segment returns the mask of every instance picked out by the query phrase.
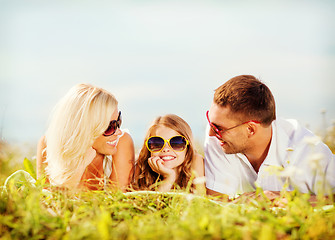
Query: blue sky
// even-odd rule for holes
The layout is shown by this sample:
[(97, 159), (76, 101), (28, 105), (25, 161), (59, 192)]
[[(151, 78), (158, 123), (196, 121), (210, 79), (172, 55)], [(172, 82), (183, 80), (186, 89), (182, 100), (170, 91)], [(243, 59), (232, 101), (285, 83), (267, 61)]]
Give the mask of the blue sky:
[(278, 116), (297, 119), (317, 132), (322, 126), (321, 110), (326, 109), (327, 126), (335, 119), (335, 32), (335, 2), (307, 0), (303, 1), (138, 1), (34, 1), (0, 0), (0, 125), (2, 139), (13, 142), (36, 142), (46, 129), (49, 115), (53, 106), (73, 85), (83, 82), (90, 83), (107, 89), (118, 98), (124, 119), (124, 126), (130, 130), (137, 145), (141, 145), (147, 128), (156, 115), (168, 113), (178, 114), (190, 124), (197, 139), (201, 142), (205, 133), (205, 112), (210, 106), (214, 89), (236, 75), (252, 74), (264, 81), (271, 89), (276, 99)]

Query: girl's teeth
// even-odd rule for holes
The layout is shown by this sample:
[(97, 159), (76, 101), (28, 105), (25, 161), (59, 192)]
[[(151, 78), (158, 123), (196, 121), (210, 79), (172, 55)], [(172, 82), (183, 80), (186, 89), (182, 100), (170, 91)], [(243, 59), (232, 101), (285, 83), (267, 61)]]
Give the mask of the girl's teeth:
[(164, 156), (166, 157), (162, 157), (162, 160), (167, 161), (172, 160), (175, 158), (171, 156)]

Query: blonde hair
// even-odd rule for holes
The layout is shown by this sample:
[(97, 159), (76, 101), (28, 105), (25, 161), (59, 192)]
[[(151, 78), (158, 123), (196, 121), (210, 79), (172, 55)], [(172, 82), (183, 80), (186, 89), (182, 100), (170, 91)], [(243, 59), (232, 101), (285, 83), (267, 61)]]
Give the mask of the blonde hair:
[(118, 103), (114, 96), (106, 90), (87, 84), (78, 84), (71, 88), (67, 94), (58, 102), (53, 111), (50, 123), (46, 133), (46, 142), (47, 146), (46, 151), (46, 161), (47, 163), (46, 172), (51, 183), (55, 185), (61, 186), (67, 182), (79, 167), (84, 165), (84, 156), (86, 151), (92, 146), (95, 139), (101, 135), (107, 129), (113, 113), (117, 108)]
[(184, 162), (178, 167), (177, 172), (179, 173), (175, 183), (182, 188), (186, 188), (187, 185), (192, 175), (191, 168), (192, 161), (196, 157), (196, 153), (193, 140), (192, 132), (190, 126), (183, 119), (176, 115), (172, 114), (167, 114), (169, 115), (161, 116), (156, 118), (151, 126), (148, 130), (141, 150), (136, 164), (136, 169), (134, 179), (134, 189), (151, 189), (155, 187), (154, 184), (160, 180), (160, 175), (152, 170), (148, 163), (148, 159), (151, 155), (150, 151), (147, 148), (145, 142), (149, 137), (153, 135), (158, 128), (162, 126), (172, 129), (177, 132), (184, 137), (189, 141), (189, 145), (187, 147)]

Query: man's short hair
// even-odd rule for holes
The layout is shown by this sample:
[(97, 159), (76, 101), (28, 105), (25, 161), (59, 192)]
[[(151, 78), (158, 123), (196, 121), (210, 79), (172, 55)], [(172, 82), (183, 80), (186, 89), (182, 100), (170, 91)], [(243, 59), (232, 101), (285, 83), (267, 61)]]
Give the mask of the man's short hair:
[(235, 117), (241, 118), (242, 121), (255, 120), (260, 122), (265, 125), (270, 125), (272, 121), (276, 119), (275, 102), (274, 98), (269, 88), (257, 78), (251, 75), (241, 75), (233, 78), (229, 80), (225, 83), (215, 90), (214, 98), (214, 102), (218, 105), (222, 107), (229, 107), (232, 112), (238, 115)]

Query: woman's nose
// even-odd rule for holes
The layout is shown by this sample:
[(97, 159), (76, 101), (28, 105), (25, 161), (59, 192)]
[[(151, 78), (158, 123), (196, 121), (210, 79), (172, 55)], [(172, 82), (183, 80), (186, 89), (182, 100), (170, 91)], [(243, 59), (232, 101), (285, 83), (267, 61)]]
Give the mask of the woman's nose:
[(122, 133), (121, 129), (119, 128), (117, 128), (114, 134), (115, 135), (121, 135)]

